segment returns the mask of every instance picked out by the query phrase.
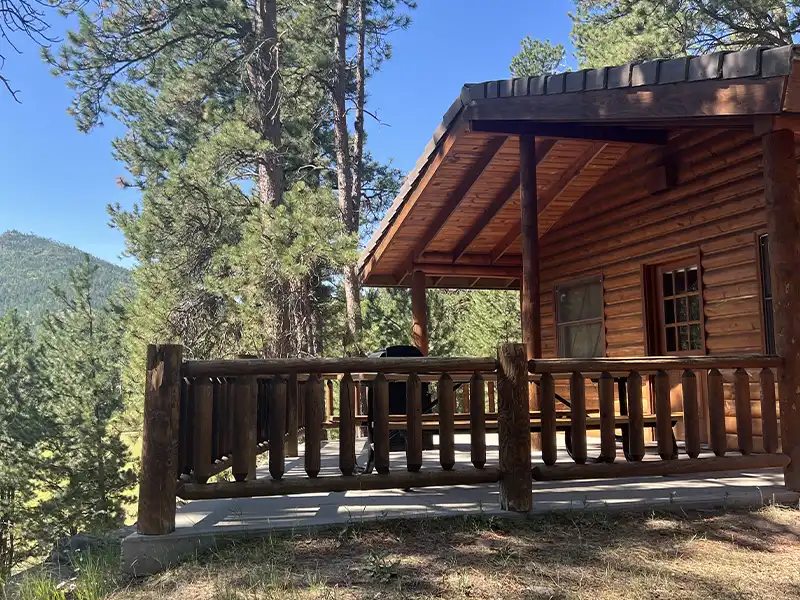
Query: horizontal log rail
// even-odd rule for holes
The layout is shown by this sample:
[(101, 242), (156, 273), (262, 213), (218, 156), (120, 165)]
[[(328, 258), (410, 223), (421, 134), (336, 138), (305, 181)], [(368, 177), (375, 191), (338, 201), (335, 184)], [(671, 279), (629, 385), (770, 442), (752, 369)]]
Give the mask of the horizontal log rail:
[(244, 359), (222, 360), (188, 360), (183, 363), (182, 374), (186, 377), (226, 377), (249, 376), (286, 375), (293, 373), (314, 373), (319, 375), (330, 374), (372, 372), (389, 373), (444, 373), (459, 372), (466, 373), (490, 371), (496, 371), (497, 361), (493, 358), (450, 358), (428, 357), (407, 357), (405, 358), (326, 358), (304, 359)]

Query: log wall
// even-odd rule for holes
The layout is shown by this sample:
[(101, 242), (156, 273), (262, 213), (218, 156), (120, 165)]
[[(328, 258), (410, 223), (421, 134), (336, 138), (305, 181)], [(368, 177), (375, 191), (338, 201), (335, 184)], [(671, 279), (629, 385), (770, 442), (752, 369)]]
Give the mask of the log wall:
[[(647, 356), (648, 352), (644, 322), (643, 265), (654, 266), (693, 255), (700, 257), (707, 354), (763, 353), (760, 284), (758, 266), (757, 234), (765, 232), (766, 223), (760, 140), (748, 131), (709, 130), (675, 135), (668, 146), (626, 158), (573, 207), (541, 240), (542, 340), (544, 358), (556, 356), (556, 332), (554, 316), (555, 286), (584, 276), (603, 275), (605, 350), (608, 357)], [(736, 445), (732, 372), (724, 372), (726, 416), (731, 449)], [(677, 175), (672, 186), (656, 194), (648, 191), (663, 164), (674, 165)], [(757, 371), (750, 372), (753, 419), (761, 416)], [(597, 386), (587, 382), (587, 407), (597, 408)], [(753, 420), (756, 450), (762, 447), (760, 420)], [(680, 405), (680, 382), (673, 382), (673, 405)], [(645, 379), (645, 410), (652, 409), (649, 383)], [(708, 410), (701, 398), (701, 415)]]

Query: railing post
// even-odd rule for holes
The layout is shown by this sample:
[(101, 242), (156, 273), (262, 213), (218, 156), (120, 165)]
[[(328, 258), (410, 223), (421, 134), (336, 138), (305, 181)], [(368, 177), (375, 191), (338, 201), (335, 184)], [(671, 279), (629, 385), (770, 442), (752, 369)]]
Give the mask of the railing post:
[(182, 345), (148, 345), (144, 411), (144, 424), (137, 529), (139, 533), (149, 535), (162, 535), (174, 531), (176, 510), (176, 470), (181, 378)]
[(528, 371), (525, 347), (520, 344), (503, 344), (499, 350), (498, 389), (499, 393), (498, 417), (499, 437), (499, 462), (501, 474), (500, 489), (501, 509), (517, 512), (529, 512), (532, 507), (532, 484), (530, 438)]
[(769, 239), (775, 332), (776, 352), (784, 360), (778, 372), (778, 388), (782, 452), (792, 460), (784, 472), (785, 485), (791, 490), (800, 491), (800, 305), (800, 261), (798, 257), (798, 240), (800, 236), (800, 192), (798, 188), (795, 136), (793, 131), (784, 129), (767, 133), (763, 138), (764, 195)]

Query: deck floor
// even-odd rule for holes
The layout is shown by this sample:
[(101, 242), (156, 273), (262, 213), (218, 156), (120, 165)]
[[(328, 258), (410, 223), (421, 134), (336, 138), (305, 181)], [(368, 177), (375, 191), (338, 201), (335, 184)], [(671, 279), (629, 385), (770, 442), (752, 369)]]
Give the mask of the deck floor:
[[(425, 488), (411, 490), (353, 491), (341, 493), (318, 493), (276, 497), (193, 501), (178, 508), (175, 533), (164, 536), (142, 536), (135, 534), (123, 541), (123, 564), (130, 572), (143, 573), (159, 570), (159, 566), (187, 553), (210, 547), (219, 539), (247, 535), (264, 535), (270, 532), (342, 525), (367, 520), (410, 517), (415, 518), (478, 514), (500, 514), (498, 484)], [(773, 502), (798, 502), (798, 494), (787, 491), (783, 485), (783, 474), (779, 468), (749, 472), (733, 472), (696, 475), (558, 482), (533, 482), (534, 513), (571, 510), (671, 509), (749, 505)], [(338, 441), (330, 441), (323, 445), (321, 477), (338, 475)], [(456, 438), (456, 469), (470, 469), (469, 436), (458, 434)], [(302, 456), (286, 460), (286, 477), (305, 476)], [(487, 464), (496, 465), (498, 457), (497, 435), (487, 435)], [(423, 469), (438, 469), (438, 450), (425, 451)], [(394, 452), (392, 456), (392, 468), (403, 469), (405, 465), (405, 452)], [(589, 457), (599, 455), (599, 440), (589, 439)], [(569, 461), (560, 435), (559, 461)], [(258, 468), (258, 477), (269, 477), (266, 465)], [(649, 448), (647, 459), (658, 460), (654, 448)], [(357, 440), (357, 450), (363, 446), (363, 440)], [(617, 460), (624, 460), (619, 447)]]

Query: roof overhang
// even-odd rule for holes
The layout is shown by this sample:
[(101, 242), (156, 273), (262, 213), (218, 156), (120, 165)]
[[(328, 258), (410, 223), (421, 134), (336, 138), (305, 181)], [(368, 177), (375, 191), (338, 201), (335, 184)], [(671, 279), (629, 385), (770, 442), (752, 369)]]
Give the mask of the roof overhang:
[(795, 45), (648, 62), (552, 75), (465, 85), (439, 126), (362, 255), (358, 265), (365, 286), (406, 286), (411, 271), (419, 268), (434, 278), (430, 283), (460, 287), (514, 287), (519, 276), (519, 259), (513, 255), (520, 211), (513, 206), (518, 185), (518, 134), (537, 136), (537, 173), (541, 235), (591, 186), (601, 180), (603, 173), (625, 158), (632, 147), (665, 145), (674, 132), (702, 127), (761, 130), (794, 123), (791, 114), (800, 112), (800, 73), (795, 66), (797, 53)]

